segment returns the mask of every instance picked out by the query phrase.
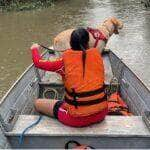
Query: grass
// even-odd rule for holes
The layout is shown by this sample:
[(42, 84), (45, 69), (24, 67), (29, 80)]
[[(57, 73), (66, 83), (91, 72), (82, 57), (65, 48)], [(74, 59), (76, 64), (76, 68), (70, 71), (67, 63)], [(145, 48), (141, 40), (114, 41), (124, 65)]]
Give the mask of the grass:
[(54, 1), (55, 0), (0, 0), (0, 7), (1, 11), (19, 11), (30, 10), (42, 8), (48, 7), (52, 5)]

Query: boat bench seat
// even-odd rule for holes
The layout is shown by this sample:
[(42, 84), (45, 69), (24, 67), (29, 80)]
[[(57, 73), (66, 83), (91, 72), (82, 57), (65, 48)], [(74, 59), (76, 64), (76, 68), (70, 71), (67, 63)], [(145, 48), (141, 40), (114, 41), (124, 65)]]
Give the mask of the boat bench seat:
[[(134, 147), (131, 145), (134, 145), (136, 141), (140, 140), (142, 139), (138, 137), (147, 138), (150, 140), (150, 133), (143, 121), (141, 116), (123, 117), (125, 116), (107, 116), (105, 120), (100, 123), (95, 124), (87, 127), (78, 128), (70, 127), (64, 125), (57, 120), (56, 119), (43, 116), (41, 122), (40, 120), (39, 124), (30, 129), (25, 133), (25, 137), (24, 144), (21, 146), (24, 148), (28, 148), (30, 144), (31, 148), (63, 148), (65, 142), (69, 140), (76, 140), (82, 142), (80, 143), (92, 144), (96, 145), (97, 148), (110, 148), (110, 145), (115, 148), (118, 148), (118, 146), (114, 146), (121, 143), (126, 147)], [(35, 115), (20, 115), (12, 131), (8, 132), (6, 132), (6, 135), (9, 139), (12, 145), (16, 148), (17, 148), (18, 143), (16, 143), (18, 136), (22, 133), (24, 129), (33, 123), (37, 120), (39, 116)], [(43, 142), (42, 147), (39, 145)], [(32, 143), (34, 143), (35, 141), (36, 145)], [(149, 141), (149, 145), (150, 147), (150, 143)]]

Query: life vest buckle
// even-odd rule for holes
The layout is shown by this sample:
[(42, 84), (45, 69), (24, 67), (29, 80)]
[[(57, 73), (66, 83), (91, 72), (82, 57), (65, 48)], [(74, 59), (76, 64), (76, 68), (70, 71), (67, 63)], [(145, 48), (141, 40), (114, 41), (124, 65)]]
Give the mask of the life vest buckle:
[(75, 90), (76, 89), (72, 88), (73, 101), (73, 105), (74, 105), (76, 109), (78, 105), (77, 99), (78, 97), (76, 95)]

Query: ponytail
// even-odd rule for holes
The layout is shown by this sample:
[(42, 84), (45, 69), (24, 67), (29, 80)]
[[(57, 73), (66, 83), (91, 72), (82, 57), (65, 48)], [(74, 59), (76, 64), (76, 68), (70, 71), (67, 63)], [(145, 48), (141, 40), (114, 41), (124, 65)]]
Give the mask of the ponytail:
[(83, 77), (84, 79), (85, 69), (86, 57), (86, 49), (84, 49), (82, 45), (80, 45), (82, 50), (82, 60), (83, 72)]
[(88, 47), (89, 38), (89, 34), (87, 30), (83, 28), (79, 28), (75, 30), (74, 30), (71, 35), (70, 44), (72, 49), (76, 51), (81, 51), (82, 49), (82, 55), (83, 71), (83, 79), (84, 77), (85, 71), (86, 55), (86, 50)]

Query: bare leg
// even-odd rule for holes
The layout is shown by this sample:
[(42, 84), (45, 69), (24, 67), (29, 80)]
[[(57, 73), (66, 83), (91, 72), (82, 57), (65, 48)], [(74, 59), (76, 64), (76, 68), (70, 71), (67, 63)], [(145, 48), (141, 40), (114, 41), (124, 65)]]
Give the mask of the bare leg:
[(43, 99), (39, 99), (35, 100), (35, 103), (34, 104), (37, 111), (52, 117), (54, 116), (53, 111), (54, 106), (55, 104), (58, 100)]

